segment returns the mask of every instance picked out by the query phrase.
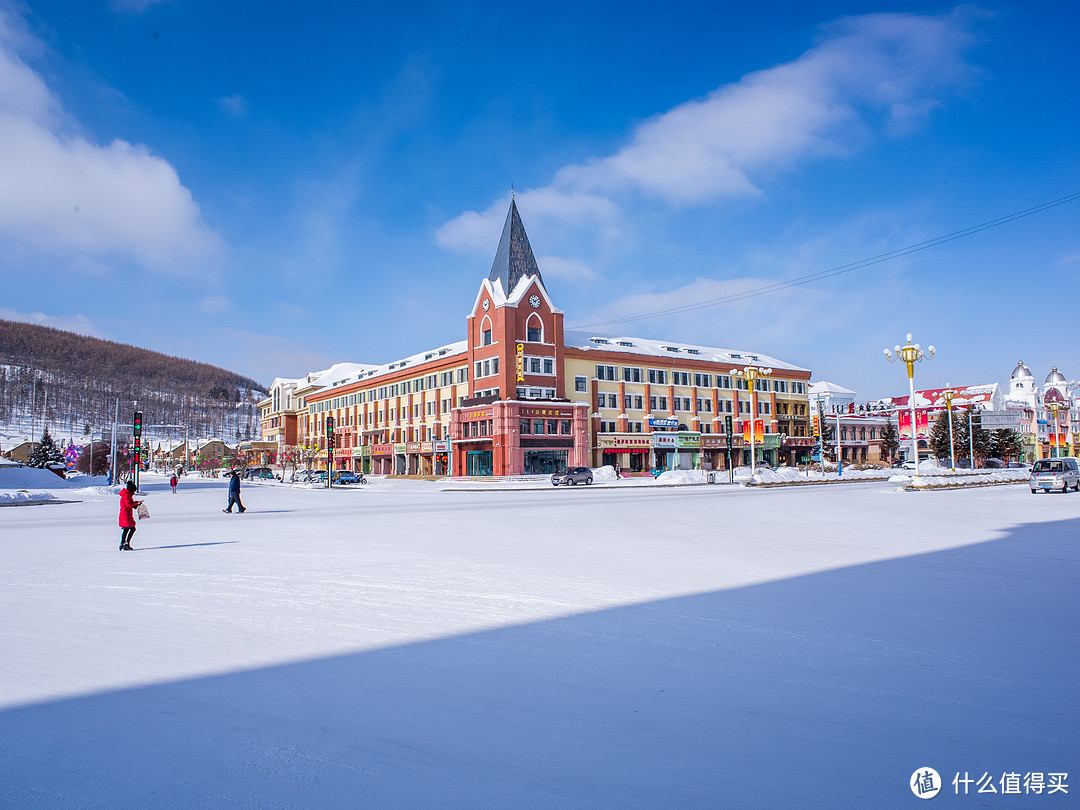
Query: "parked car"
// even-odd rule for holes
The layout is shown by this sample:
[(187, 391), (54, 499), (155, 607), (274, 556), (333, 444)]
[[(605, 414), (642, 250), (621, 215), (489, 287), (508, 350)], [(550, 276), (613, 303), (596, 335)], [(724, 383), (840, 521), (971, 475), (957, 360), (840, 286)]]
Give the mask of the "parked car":
[(1054, 489), (1059, 490), (1064, 493), (1071, 487), (1076, 491), (1080, 491), (1080, 463), (1076, 458), (1068, 457), (1039, 459), (1032, 468), (1029, 482), (1029, 486), (1032, 494), (1036, 494), (1040, 488), (1047, 493)]
[(276, 480), (276, 476), (270, 468), (262, 467), (260, 468), (248, 468), (244, 470), (241, 477), (245, 479), (254, 480)]
[(360, 483), (360, 479), (354, 472), (345, 470), (334, 471), (332, 478), (332, 483), (336, 485), (339, 484), (353, 484)]
[(327, 480), (327, 472), (324, 470), (311, 471), (309, 482), (313, 484), (325, 484)]
[(310, 483), (311, 475), (309, 471), (305, 470), (297, 470), (292, 474), (291, 483)]
[(1074, 458), (1044, 458), (1035, 462), (1035, 467), (1031, 467), (1031, 476), (1028, 481), (1028, 485), (1031, 489), (1031, 496), (1040, 490), (1048, 492), (1052, 489), (1060, 489), (1066, 493), (1070, 487), (1080, 493), (1080, 463)]
[(591, 469), (587, 467), (568, 467), (562, 471), (552, 474), (551, 478), (551, 482), (554, 487), (561, 484), (573, 486), (579, 483), (585, 483), (587, 486), (593, 482), (593, 478)]

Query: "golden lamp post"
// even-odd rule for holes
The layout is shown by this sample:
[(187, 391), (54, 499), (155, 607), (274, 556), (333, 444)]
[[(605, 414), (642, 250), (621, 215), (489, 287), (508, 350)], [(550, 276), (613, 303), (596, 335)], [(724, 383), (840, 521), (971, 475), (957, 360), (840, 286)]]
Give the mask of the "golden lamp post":
[(949, 386), (947, 382), (947, 388), (944, 393), (947, 407), (947, 416), (949, 429), (950, 449), (950, 470), (955, 471), (955, 458), (954, 441), (952, 417), (952, 403), (955, 393)]
[(909, 402), (911, 414), (912, 448), (915, 467), (913, 476), (918, 479), (918, 465), (919, 461), (916, 428), (915, 392), (913, 380), (915, 363), (932, 358), (935, 350), (931, 344), (925, 352), (919, 344), (912, 344), (912, 333), (907, 333), (907, 346), (896, 345), (891, 352), (887, 347), (884, 351), (886, 359), (891, 363), (901, 360), (906, 364), (909, 380)]
[(750, 425), (751, 447), (751, 478), (755, 473), (755, 431), (757, 416), (756, 387), (756, 380), (771, 375), (773, 369), (748, 365), (741, 369), (730, 369), (731, 376), (746, 379), (750, 390), (751, 398), (751, 414)]

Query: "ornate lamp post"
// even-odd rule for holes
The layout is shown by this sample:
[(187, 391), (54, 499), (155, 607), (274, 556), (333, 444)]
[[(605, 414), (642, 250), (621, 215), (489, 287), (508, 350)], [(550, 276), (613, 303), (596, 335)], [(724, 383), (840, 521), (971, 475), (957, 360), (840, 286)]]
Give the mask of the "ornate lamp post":
[(755, 429), (757, 417), (756, 388), (755, 384), (758, 379), (771, 375), (773, 369), (749, 365), (741, 369), (730, 369), (731, 376), (742, 378), (747, 380), (751, 396), (751, 418), (750, 422), (751, 450), (751, 478), (755, 473)]
[(950, 449), (950, 470), (955, 472), (955, 454), (954, 439), (952, 419), (952, 402), (955, 392), (949, 388), (947, 383), (947, 388), (944, 394), (947, 407), (947, 416), (949, 429)]
[(906, 364), (909, 380), (909, 402), (911, 413), (912, 447), (915, 467), (913, 476), (918, 479), (918, 465), (919, 461), (916, 431), (916, 416), (914, 400), (914, 387), (913, 380), (915, 363), (932, 357), (935, 349), (932, 345), (924, 352), (919, 344), (912, 344), (912, 333), (907, 333), (907, 346), (896, 345), (891, 352), (887, 347), (884, 351), (886, 359), (891, 363), (901, 360)]

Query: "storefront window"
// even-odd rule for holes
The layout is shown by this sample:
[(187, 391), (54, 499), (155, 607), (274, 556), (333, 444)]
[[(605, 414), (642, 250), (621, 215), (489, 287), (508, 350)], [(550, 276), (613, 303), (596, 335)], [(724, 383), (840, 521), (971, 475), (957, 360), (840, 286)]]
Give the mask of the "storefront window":
[(537, 435), (543, 435), (545, 432), (544, 428), (545, 424), (544, 420), (538, 419), (533, 421), (533, 433)]
[(531, 434), (531, 424), (530, 420), (526, 419), (521, 419), (519, 425), (519, 432), (522, 434)]
[(571, 420), (561, 420), (561, 433), (564, 435), (571, 435)]

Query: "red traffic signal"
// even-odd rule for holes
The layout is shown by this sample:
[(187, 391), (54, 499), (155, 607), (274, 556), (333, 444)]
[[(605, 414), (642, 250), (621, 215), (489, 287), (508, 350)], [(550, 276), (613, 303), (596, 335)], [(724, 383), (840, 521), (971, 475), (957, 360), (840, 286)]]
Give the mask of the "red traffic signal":
[(137, 439), (141, 437), (143, 417), (143, 413), (140, 411), (135, 411), (133, 419), (133, 436)]

